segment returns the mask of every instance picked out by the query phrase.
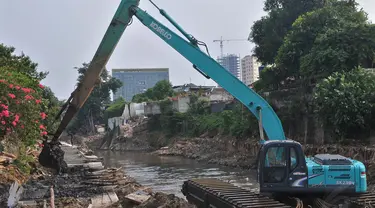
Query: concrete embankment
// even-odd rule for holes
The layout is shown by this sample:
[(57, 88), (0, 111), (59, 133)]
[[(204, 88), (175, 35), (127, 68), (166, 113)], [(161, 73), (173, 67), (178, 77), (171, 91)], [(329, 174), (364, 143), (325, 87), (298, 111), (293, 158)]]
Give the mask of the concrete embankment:
[(74, 146), (64, 143), (61, 148), (65, 151), (65, 161), (67, 162), (69, 169), (68, 173), (59, 175), (44, 173), (37, 178), (29, 180), (23, 187), (23, 192), (20, 197), (18, 207), (42, 207), (54, 204), (56, 208), (65, 207), (89, 207), (93, 208), (98, 207), (188, 207), (195, 207), (190, 205), (184, 200), (173, 195), (169, 195), (162, 193), (154, 193), (150, 188), (144, 187), (133, 179), (125, 174), (122, 168), (104, 168), (101, 162), (101, 158), (86, 153)]

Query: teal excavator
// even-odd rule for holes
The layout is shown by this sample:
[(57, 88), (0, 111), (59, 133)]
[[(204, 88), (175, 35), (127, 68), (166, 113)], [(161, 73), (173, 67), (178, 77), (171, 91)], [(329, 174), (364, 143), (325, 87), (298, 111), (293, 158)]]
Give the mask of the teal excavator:
[[(122, 0), (83, 78), (64, 106), (60, 113), (65, 112), (57, 131), (50, 142), (46, 141), (39, 159), (42, 165), (57, 168), (60, 172), (65, 166), (63, 160), (63, 154), (58, 148), (60, 136), (68, 124), (86, 101), (106, 64), (126, 28), (132, 23), (132, 19), (135, 17), (154, 34), (192, 63), (194, 68), (206, 78), (212, 79), (250, 110), (259, 122), (261, 147), (258, 156), (258, 179), (260, 187), (260, 192), (269, 193), (306, 193), (326, 193), (339, 189), (347, 193), (363, 193), (367, 192), (366, 169), (362, 162), (338, 155), (324, 154), (319, 154), (312, 157), (305, 157), (301, 144), (295, 141), (286, 138), (280, 120), (269, 104), (259, 95), (234, 76), (210, 56), (206, 44), (188, 33), (169, 16), (164, 10), (159, 8), (150, 0), (150, 1), (159, 11), (184, 37), (180, 36), (158, 21), (139, 7), (139, 0)], [(200, 47), (205, 47), (205, 53)]]

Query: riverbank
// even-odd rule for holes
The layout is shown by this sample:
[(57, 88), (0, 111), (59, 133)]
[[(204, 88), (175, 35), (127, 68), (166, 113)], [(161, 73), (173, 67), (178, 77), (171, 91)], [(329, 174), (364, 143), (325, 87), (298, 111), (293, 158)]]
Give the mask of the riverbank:
[[(155, 155), (164, 156), (180, 156), (204, 162), (233, 167), (238, 167), (246, 169), (256, 168), (256, 158), (259, 148), (259, 140), (255, 139), (246, 139), (240, 140), (225, 136), (215, 135), (217, 136), (203, 135), (201, 137), (191, 138), (178, 136), (172, 137), (167, 137), (163, 134), (159, 132), (155, 132), (141, 131), (129, 138), (119, 136), (112, 141), (112, 146), (106, 148), (119, 151), (125, 150), (146, 150)], [(318, 146), (312, 145), (304, 145), (304, 151), (306, 156), (324, 153), (339, 154), (364, 162), (367, 168), (367, 178), (370, 185), (374, 184), (375, 180), (375, 147), (371, 146), (355, 146), (333, 145), (322, 145)], [(103, 141), (99, 137), (91, 141), (90, 147), (98, 147)]]
[[(64, 143), (61, 148), (65, 151), (65, 159), (68, 164), (69, 170), (67, 174), (57, 175), (46, 169), (37, 177), (32, 178), (22, 185), (23, 191), (20, 198), (18, 207), (43, 207), (45, 203), (48, 207), (53, 198), (55, 207), (105, 207), (157, 207), (161, 206), (168, 207), (195, 207), (188, 204), (184, 199), (158, 192), (153, 192), (150, 188), (142, 186), (133, 178), (126, 175), (122, 168), (115, 169), (113, 168), (104, 168), (99, 158), (92, 154), (88, 149), (74, 146)], [(2, 201), (2, 207), (6, 207), (7, 202)]]

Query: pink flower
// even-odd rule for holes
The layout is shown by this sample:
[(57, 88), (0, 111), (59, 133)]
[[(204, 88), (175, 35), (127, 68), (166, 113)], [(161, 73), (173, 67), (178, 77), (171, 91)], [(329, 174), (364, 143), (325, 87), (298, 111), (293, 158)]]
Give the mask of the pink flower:
[(24, 125), (21, 125), (21, 128), (24, 129)]
[(40, 114), (40, 115), (43, 121), (45, 119), (47, 115), (43, 112), (41, 113)]
[(16, 126), (17, 125), (16, 121), (13, 121), (12, 124), (14, 126)]
[(17, 113), (15, 116), (15, 120), (13, 121), (18, 122), (20, 117)]
[(41, 84), (38, 85), (38, 86), (43, 89), (45, 87)]
[(26, 95), (25, 98), (26, 100), (30, 100), (33, 99), (33, 96), (29, 95)]
[(42, 103), (41, 102), (41, 100), (35, 100), (36, 104)]
[(1, 124), (4, 125), (7, 123), (5, 121), (1, 121)]
[(0, 104), (0, 108), (1, 107), (6, 110), (8, 109), (8, 106), (4, 104)]
[(46, 128), (41, 124), (39, 127), (39, 128), (44, 130)]
[(41, 132), (41, 136), (47, 135), (47, 133), (48, 132), (45, 131)]
[(21, 90), (25, 93), (30, 93), (32, 90), (33, 89), (27, 88), (21, 88)]
[(3, 110), (1, 114), (6, 117), (9, 117), (9, 111), (7, 110)]
[(0, 83), (4, 83), (5, 81), (6, 80), (2, 79), (1, 78)]
[(8, 96), (13, 99), (16, 97), (14, 94), (10, 93), (9, 92)]
[(13, 88), (14, 85), (13, 84), (9, 84), (9, 88)]
[(20, 86), (16, 86), (15, 89), (18, 90), (20, 89)]

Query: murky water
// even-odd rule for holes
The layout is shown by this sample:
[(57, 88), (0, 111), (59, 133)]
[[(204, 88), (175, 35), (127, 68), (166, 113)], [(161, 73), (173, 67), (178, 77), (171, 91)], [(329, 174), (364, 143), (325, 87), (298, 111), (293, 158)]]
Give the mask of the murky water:
[(229, 180), (232, 184), (248, 189), (257, 191), (258, 187), (256, 180), (256, 172), (252, 170), (244, 170), (216, 165), (211, 164), (199, 163), (193, 160), (180, 157), (166, 156), (157, 156), (139, 152), (121, 152), (99, 151), (95, 154), (104, 158), (103, 162), (105, 166), (114, 167), (123, 167), (128, 175), (136, 179), (140, 183), (145, 186), (150, 187), (155, 191), (159, 191), (167, 193), (171, 193), (184, 198), (183, 194), (181, 192), (181, 188), (184, 181), (193, 178), (218, 178), (227, 181)]

